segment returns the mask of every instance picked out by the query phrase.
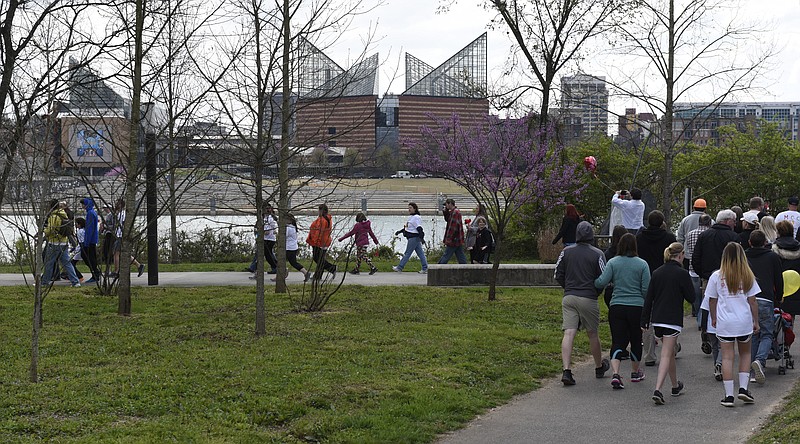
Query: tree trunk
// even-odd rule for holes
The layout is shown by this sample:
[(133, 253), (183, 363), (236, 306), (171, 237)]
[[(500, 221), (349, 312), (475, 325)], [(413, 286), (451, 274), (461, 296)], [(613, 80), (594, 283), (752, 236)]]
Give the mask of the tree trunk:
[(663, 150), (665, 158), (665, 165), (663, 181), (662, 198), (662, 209), (666, 221), (670, 220), (672, 200), (672, 173), (674, 157), (673, 134), (673, 116), (675, 77), (674, 79), (675, 61), (675, 33), (674, 0), (670, 0), (669, 6), (668, 39), (668, 52), (666, 88), (666, 95), (663, 133)]
[(38, 382), (38, 369), (39, 347), (39, 337), (41, 329), (42, 298), (41, 293), (42, 293), (41, 282), (40, 285), (34, 289), (34, 302), (33, 325), (32, 337), (31, 356), (31, 362), (29, 372), (29, 378), (30, 382), (34, 383)]
[(490, 274), (489, 287), (489, 292), (488, 301), (496, 301), (496, 290), (497, 280), (499, 272), (499, 268), (501, 260), (499, 255), (501, 244), (500, 237), (500, 233), (496, 233), (495, 237), (494, 258), (493, 263), (492, 270)]
[(281, 64), (282, 76), (281, 130), (281, 144), (278, 158), (279, 164), (279, 198), (278, 203), (280, 215), (279, 222), (279, 230), (277, 252), (277, 261), (279, 265), (276, 278), (276, 293), (287, 293), (286, 278), (288, 274), (288, 265), (286, 261), (286, 216), (290, 210), (288, 197), (289, 193), (288, 159), (289, 153), (291, 115), (292, 113), (291, 107), (290, 48), (291, 40), (289, 0), (284, 0), (282, 4), (283, 24), (283, 47)]

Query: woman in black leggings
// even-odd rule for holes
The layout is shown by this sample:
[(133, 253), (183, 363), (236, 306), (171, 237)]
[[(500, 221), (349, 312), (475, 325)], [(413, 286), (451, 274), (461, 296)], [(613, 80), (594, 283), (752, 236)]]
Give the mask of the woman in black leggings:
[(631, 381), (638, 382), (644, 379), (644, 373), (640, 368), (640, 363), (642, 356), (642, 332), (640, 328), (641, 313), (650, 280), (650, 274), (647, 262), (638, 257), (636, 237), (629, 233), (625, 233), (620, 239), (617, 249), (617, 255), (608, 262), (602, 274), (595, 281), (595, 287), (601, 289), (613, 281), (614, 286), (608, 314), (609, 322), (612, 335), (611, 366), (613, 372), (611, 384), (614, 389), (624, 389), (624, 383), (619, 373), (620, 365), (620, 359), (625, 353), (626, 348), (630, 345), (630, 356), (632, 368)]

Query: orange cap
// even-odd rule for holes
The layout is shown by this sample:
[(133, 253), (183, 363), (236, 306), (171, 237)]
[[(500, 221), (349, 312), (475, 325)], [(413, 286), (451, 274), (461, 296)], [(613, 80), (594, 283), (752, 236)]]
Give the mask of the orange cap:
[(693, 208), (702, 208), (704, 209), (707, 208), (707, 204), (705, 200), (701, 198), (694, 200)]

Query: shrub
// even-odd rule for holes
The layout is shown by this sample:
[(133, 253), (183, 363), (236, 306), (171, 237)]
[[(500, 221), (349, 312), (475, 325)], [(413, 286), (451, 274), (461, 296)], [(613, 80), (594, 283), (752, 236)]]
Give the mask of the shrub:
[[(178, 241), (178, 260), (182, 262), (199, 263), (222, 262), (245, 262), (252, 259), (253, 251), (253, 244), (247, 240), (245, 234), (228, 230), (214, 230), (210, 228), (205, 228), (196, 234), (190, 234), (184, 231), (178, 231), (177, 235)], [(169, 237), (163, 237), (159, 242), (161, 252), (168, 256), (169, 248)], [(160, 260), (168, 260), (165, 256)]]

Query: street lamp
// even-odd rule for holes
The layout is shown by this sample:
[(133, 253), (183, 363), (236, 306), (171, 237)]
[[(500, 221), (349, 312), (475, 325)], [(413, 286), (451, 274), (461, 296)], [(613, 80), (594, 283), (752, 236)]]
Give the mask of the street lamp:
[(146, 199), (147, 236), (148, 256), (148, 285), (158, 285), (158, 237), (157, 222), (158, 216), (156, 192), (156, 144), (157, 134), (163, 126), (163, 120), (153, 102), (147, 102), (142, 105), (143, 116), (142, 127), (145, 134), (145, 167), (146, 189), (145, 193)]

